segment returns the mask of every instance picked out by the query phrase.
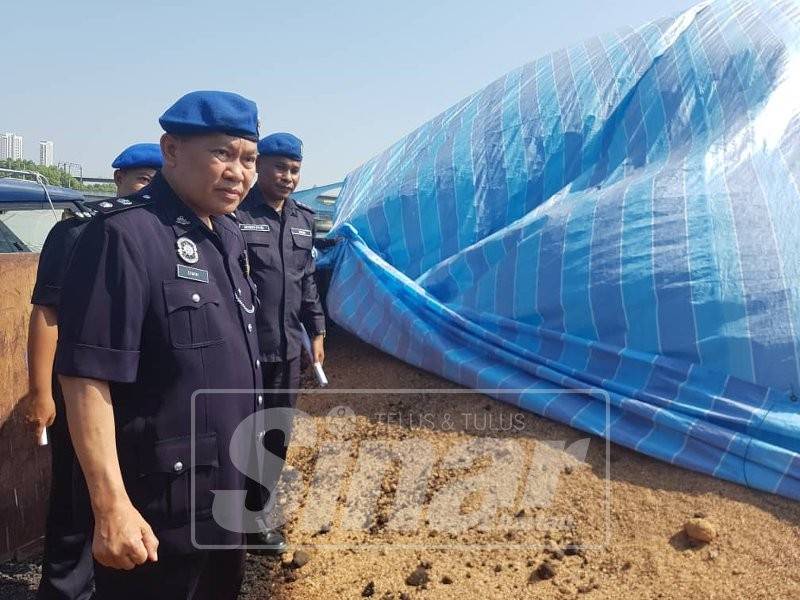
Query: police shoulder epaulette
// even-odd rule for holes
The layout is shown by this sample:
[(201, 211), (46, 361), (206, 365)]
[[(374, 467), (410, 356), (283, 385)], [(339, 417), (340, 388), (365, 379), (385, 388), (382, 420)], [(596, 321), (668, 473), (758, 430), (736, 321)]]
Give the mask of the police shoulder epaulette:
[(148, 194), (142, 195), (133, 195), (125, 197), (109, 199), (92, 203), (88, 206), (98, 214), (107, 215), (138, 207), (146, 206), (152, 204), (152, 199)]
[(90, 219), (94, 215), (96, 211), (89, 206), (83, 201), (75, 201), (76, 208), (71, 211), (73, 213), (74, 217), (80, 220), (86, 220)]
[(312, 214), (316, 214), (314, 210), (308, 206), (300, 202), (295, 200), (294, 202), (298, 208), (308, 212)]

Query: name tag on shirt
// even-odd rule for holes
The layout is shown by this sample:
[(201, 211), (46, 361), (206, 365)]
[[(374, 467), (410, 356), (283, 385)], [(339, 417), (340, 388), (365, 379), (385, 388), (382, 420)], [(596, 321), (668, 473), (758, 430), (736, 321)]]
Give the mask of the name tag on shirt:
[(240, 222), (239, 227), (241, 231), (246, 231), (269, 232), (271, 227), (267, 224), (242, 223), (241, 223)]
[(209, 283), (209, 274), (207, 270), (196, 268), (181, 264), (177, 265), (177, 277), (180, 278), (205, 283)]
[(309, 237), (313, 236), (311, 230), (298, 228), (291, 228), (291, 234)]

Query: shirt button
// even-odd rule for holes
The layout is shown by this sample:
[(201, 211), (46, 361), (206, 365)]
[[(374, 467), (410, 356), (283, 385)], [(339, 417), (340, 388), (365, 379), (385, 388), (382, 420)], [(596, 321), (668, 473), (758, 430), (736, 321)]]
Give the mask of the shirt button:
[(198, 303), (200, 302), (200, 295), (196, 293), (192, 294), (191, 298), (193, 302)]
[(250, 322), (249, 324), (248, 322), (247, 327), (248, 332), (252, 332), (253, 330), (253, 326)]
[(265, 436), (266, 431), (262, 431), (257, 434), (257, 438), (259, 442), (263, 440)]
[(257, 402), (259, 406), (263, 405), (263, 395), (258, 395), (257, 400)]
[(181, 472), (183, 469), (184, 464), (180, 461), (177, 461), (173, 466), (173, 470), (176, 472)]
[(260, 368), (261, 364), (260, 360), (258, 358), (255, 362), (255, 364), (256, 368)]

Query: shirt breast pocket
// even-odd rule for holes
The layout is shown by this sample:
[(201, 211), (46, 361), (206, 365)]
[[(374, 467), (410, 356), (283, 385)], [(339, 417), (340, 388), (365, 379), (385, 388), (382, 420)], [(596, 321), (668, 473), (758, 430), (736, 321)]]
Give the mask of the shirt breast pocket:
[(170, 341), (173, 347), (181, 349), (201, 348), (223, 342), (223, 335), (220, 321), (222, 320), (221, 297), (220, 291), (214, 286), (191, 281), (175, 280), (163, 282), (163, 286)]
[(311, 257), (311, 253), (313, 245), (313, 239), (310, 230), (303, 230), (299, 233), (293, 229), (292, 234), (295, 267), (299, 270), (304, 270)]
[(262, 266), (272, 267), (274, 263), (273, 256), (274, 251), (271, 246), (270, 233), (266, 231), (242, 231), (243, 236), (247, 245), (251, 261), (256, 267), (264, 267)]

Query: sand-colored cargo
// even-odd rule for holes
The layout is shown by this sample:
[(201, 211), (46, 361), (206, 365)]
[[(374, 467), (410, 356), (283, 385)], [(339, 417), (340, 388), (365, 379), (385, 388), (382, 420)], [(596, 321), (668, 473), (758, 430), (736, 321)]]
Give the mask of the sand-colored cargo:
[[(332, 472), (328, 482), (336, 487), (336, 513), (316, 531), (308, 530), (307, 513), (316, 514), (308, 495), (288, 525), (289, 538), (311, 557), (300, 568), (293, 564), (291, 551), (280, 560), (250, 558), (244, 596), (251, 600), (267, 597), (309, 600), (370, 597), (382, 599), (421, 598), (437, 599), (576, 598), (638, 599), (647, 598), (797, 598), (800, 590), (798, 535), (800, 531), (800, 507), (786, 499), (754, 491), (662, 463), (617, 446), (610, 447), (610, 508), (606, 514), (606, 444), (592, 436), (585, 462), (564, 461), (550, 505), (537, 509), (523, 508), (520, 488), (511, 509), (497, 511), (494, 527), (482, 532), (477, 526), (458, 533), (435, 530), (424, 522), (438, 491), (488, 469), (490, 482), (513, 478), (514, 455), (508, 457), (509, 468), (481, 464), (459, 470), (441, 469), (441, 458), (459, 444), (487, 438), (509, 441), (527, 451), (527, 467), (534, 465), (533, 450), (547, 441), (564, 440), (567, 446), (588, 437), (582, 433), (466, 391), (453, 397), (429, 393), (401, 395), (379, 393), (340, 396), (334, 393), (304, 395), (300, 408), (314, 416), (319, 442), (334, 440), (329, 412), (340, 404), (354, 410), (354, 425), (344, 436), (351, 445), (342, 474)], [(454, 388), (450, 383), (407, 366), (338, 331), (329, 337), (327, 369), (333, 388)], [(396, 466), (378, 478), (378, 491), (354, 487), (355, 473), (370, 465), (361, 456), (368, 444), (388, 440), (397, 443), (414, 442), (423, 453), (433, 448), (437, 462), (424, 482), (423, 519), (410, 531), (391, 531), (395, 513), (410, 508), (396, 492), (402, 486)], [(307, 482), (320, 461), (319, 448), (297, 448), (290, 450), (290, 462)], [(707, 545), (691, 541), (684, 531), (684, 524), (695, 517), (714, 522), (719, 535)], [(347, 509), (366, 497), (375, 503), (371, 521), (355, 529)], [(459, 514), (479, 510), (487, 495), (465, 496)], [(516, 419), (524, 422), (522, 429), (501, 430)], [(546, 517), (568, 519), (566, 528), (554, 519), (548, 529)], [(442, 422), (448, 413), (454, 426), (447, 431)], [(313, 502), (324, 502), (329, 496), (317, 493)], [(502, 516), (506, 525), (496, 526)]]

